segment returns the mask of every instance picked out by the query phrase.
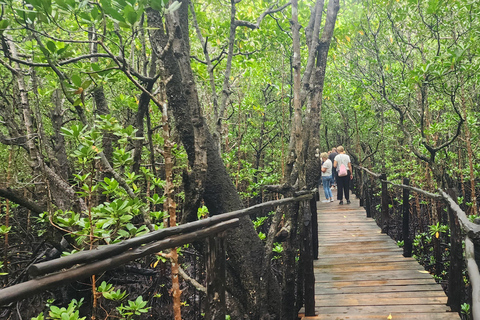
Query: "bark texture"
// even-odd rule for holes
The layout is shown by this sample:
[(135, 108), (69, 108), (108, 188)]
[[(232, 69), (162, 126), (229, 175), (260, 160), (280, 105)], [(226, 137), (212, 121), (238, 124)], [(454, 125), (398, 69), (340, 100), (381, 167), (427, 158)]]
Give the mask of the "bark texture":
[[(242, 202), (228, 174), (221, 158), (216, 144), (202, 115), (190, 62), (188, 31), (188, 1), (184, 0), (179, 10), (173, 14), (166, 17), (166, 31), (163, 27), (162, 18), (159, 13), (153, 10), (147, 10), (148, 25), (159, 29), (151, 33), (151, 42), (157, 50), (168, 47), (162, 62), (167, 73), (171, 78), (167, 85), (167, 94), (169, 105), (175, 118), (176, 127), (189, 158), (190, 165), (196, 170), (196, 184), (204, 187), (203, 198), (211, 215), (232, 211), (243, 207)], [(264, 264), (263, 245), (256, 232), (250, 219), (241, 217), (239, 228), (229, 231), (226, 237), (227, 263), (227, 291), (233, 299), (229, 303), (236, 306), (230, 314), (234, 319), (265, 319), (274, 318), (280, 308), (279, 300), (280, 290), (270, 269), (267, 277), (261, 277)], [(269, 301), (258, 301), (257, 293), (264, 287), (274, 291), (269, 296)], [(171, 46), (167, 46), (169, 35), (173, 35), (173, 41)], [(204, 184), (202, 179), (205, 175)]]

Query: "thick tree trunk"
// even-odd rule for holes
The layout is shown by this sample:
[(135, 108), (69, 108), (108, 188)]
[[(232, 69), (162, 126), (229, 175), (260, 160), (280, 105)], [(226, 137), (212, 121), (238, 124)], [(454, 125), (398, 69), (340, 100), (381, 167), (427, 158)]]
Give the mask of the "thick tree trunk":
[[(204, 185), (201, 180), (195, 182), (199, 185), (205, 187), (203, 198), (211, 215), (227, 212), (244, 207), (242, 202), (227, 172), (218, 150), (217, 146), (201, 113), (201, 109), (190, 64), (190, 57), (188, 37), (188, 1), (184, 0), (179, 10), (166, 18), (167, 33), (174, 36), (173, 41), (166, 52), (163, 61), (165, 69), (171, 78), (167, 85), (167, 94), (169, 105), (174, 115), (177, 129), (189, 158), (189, 162), (200, 180), (208, 162)], [(228, 259), (227, 264), (227, 290), (234, 299), (228, 303), (235, 303), (235, 310), (230, 310), (231, 318), (256, 319), (268, 319), (270, 313), (274, 319), (280, 308), (280, 290), (270, 270), (267, 277), (260, 277), (265, 263), (263, 245), (256, 232), (251, 221), (247, 217), (241, 219), (240, 227), (234, 230), (229, 231), (226, 238)], [(153, 10), (147, 10), (148, 25), (159, 29), (151, 34), (152, 45), (159, 49), (165, 47), (168, 42), (159, 13)], [(268, 301), (261, 301), (257, 300), (257, 293), (263, 288), (269, 288), (270, 292)], [(267, 305), (268, 314), (262, 311), (264, 305)], [(202, 159), (205, 153), (207, 158)]]
[[(329, 2), (324, 30), (316, 48), (312, 48), (312, 50), (317, 50), (316, 55), (316, 64), (311, 81), (311, 92), (308, 99), (306, 123), (306, 127), (304, 147), (305, 157), (306, 162), (305, 169), (308, 174), (306, 174), (306, 184), (307, 188), (312, 188), (316, 186), (321, 174), (321, 160), (319, 156), (315, 156), (319, 153), (320, 142), (319, 144), (320, 133), (319, 131), (320, 125), (320, 117), (323, 93), (325, 74), (329, 48), (333, 33), (339, 7), (339, 0), (334, 0)], [(316, 3), (321, 3), (322, 7), (317, 7), (315, 12), (323, 10), (323, 0)]]

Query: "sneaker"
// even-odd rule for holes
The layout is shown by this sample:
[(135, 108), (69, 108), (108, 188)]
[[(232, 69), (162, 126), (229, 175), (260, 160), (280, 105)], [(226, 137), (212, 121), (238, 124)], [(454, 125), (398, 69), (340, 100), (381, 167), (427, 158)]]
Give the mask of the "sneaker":
[(343, 202), (342, 199), (339, 203), (339, 205), (343, 205)]
[(334, 202), (333, 197), (332, 199), (331, 197), (330, 202)]
[(328, 200), (322, 200), (322, 203), (326, 203), (330, 201)]
[(351, 204), (350, 200), (347, 200), (347, 204)]

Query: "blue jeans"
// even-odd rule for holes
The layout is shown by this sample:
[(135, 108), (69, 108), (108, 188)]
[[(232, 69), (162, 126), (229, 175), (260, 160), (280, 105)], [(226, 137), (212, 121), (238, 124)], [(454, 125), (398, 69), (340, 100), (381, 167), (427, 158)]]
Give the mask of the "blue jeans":
[(326, 199), (332, 199), (333, 197), (332, 192), (330, 187), (333, 182), (333, 176), (322, 176), (322, 182), (325, 195)]

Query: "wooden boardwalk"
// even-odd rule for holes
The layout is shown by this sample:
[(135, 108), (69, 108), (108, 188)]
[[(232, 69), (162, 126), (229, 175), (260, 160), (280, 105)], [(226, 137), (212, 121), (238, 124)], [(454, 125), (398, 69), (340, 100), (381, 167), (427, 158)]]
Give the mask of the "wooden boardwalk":
[(350, 205), (339, 205), (337, 201), (330, 203), (318, 202), (319, 252), (319, 259), (314, 261), (315, 275), (316, 317), (304, 317), (304, 319), (326, 319), (330, 320), (353, 319), (385, 319), (401, 320), (430, 319), (434, 320), (453, 319), (461, 319), (457, 313), (449, 312), (449, 308), (446, 304), (447, 298), (440, 285), (436, 283), (430, 274), (412, 258), (403, 258), (402, 251), (390, 237), (382, 233), (372, 218), (366, 218), (365, 210), (359, 206), (358, 200), (354, 199)]

